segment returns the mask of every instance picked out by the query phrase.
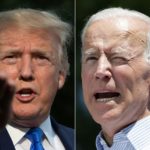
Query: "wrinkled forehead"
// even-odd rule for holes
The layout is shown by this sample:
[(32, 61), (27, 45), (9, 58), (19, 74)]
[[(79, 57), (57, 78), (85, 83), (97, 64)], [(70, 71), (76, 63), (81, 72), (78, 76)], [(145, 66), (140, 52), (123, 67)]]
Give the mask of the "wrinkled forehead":
[(60, 41), (58, 37), (53, 30), (49, 30), (49, 31), (44, 29), (32, 28), (26, 28), (20, 27), (12, 26), (0, 31), (0, 44), (3, 45), (16, 45), (21, 43), (23, 44), (32, 43), (36, 43), (38, 47), (39, 46), (42, 46), (47, 45), (45, 46), (53, 47), (58, 49), (57, 47), (60, 43)]
[(138, 42), (145, 43), (147, 42), (147, 37), (150, 26), (148, 23), (138, 18), (134, 17), (123, 17), (119, 16), (121, 17), (106, 18), (95, 21), (89, 25), (85, 32), (85, 34), (82, 45), (83, 49), (93, 42), (100, 41), (100, 40), (104, 42), (104, 43), (108, 43), (110, 41), (123, 40), (127, 40), (133, 42), (134, 38), (137, 41), (136, 44), (140, 43)]

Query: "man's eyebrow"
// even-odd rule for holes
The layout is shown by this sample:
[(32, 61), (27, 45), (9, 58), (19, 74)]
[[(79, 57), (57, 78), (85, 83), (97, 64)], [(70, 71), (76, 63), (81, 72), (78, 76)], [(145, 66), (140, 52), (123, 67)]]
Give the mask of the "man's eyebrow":
[(46, 55), (50, 53), (45, 51), (40, 50), (36, 50), (38, 49), (34, 50), (30, 53), (40, 55)]
[(7, 51), (3, 50), (0, 49), (0, 55), (1, 53), (8, 54), (21, 54), (23, 52), (19, 49), (8, 49)]
[(48, 51), (37, 49), (35, 49), (31, 52), (32, 56), (42, 56), (47, 57), (51, 59), (56, 59), (56, 57), (57, 57), (53, 51)]
[(117, 47), (116, 47), (111, 50), (111, 54), (120, 54), (129, 53), (129, 49), (128, 48), (124, 48), (124, 47), (119, 46)]
[(100, 52), (96, 49), (94, 48), (90, 48), (85, 50), (81, 53), (84, 55), (88, 55), (93, 54)]

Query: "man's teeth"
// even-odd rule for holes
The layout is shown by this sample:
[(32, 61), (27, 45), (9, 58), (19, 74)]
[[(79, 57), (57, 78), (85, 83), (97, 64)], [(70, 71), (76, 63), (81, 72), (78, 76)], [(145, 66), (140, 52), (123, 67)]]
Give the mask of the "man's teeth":
[(114, 97), (110, 98), (100, 98), (96, 99), (96, 101), (101, 102), (108, 102), (114, 100)]
[(96, 93), (95, 95), (96, 101), (101, 102), (107, 102), (117, 100), (120, 95), (120, 93), (114, 92), (108, 92), (104, 93)]
[(30, 96), (32, 94), (19, 94), (23, 97)]

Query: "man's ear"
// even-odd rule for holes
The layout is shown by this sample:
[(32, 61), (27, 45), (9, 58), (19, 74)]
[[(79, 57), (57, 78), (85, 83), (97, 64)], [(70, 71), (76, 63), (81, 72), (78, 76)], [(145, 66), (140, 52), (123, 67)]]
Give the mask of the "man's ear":
[(58, 87), (60, 90), (63, 86), (65, 82), (66, 78), (66, 73), (63, 71), (59, 71), (59, 77), (58, 81), (59, 79), (58, 83)]

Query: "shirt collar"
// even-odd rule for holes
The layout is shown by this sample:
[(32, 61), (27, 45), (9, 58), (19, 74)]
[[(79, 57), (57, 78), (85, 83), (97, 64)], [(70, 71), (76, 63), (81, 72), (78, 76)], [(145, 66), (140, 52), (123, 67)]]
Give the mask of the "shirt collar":
[[(135, 149), (147, 150), (150, 149), (150, 145), (149, 140), (146, 139), (150, 139), (150, 116), (148, 116), (128, 126), (119, 132), (115, 134), (113, 141), (113, 142), (122, 141), (127, 141), (127, 140), (132, 144)], [(101, 145), (107, 145), (105, 141), (102, 137), (102, 130), (97, 137), (96, 140), (96, 145), (97, 149), (101, 147), (103, 146)], [(148, 145), (149, 143), (149, 147)]]
[(7, 126), (6, 124), (6, 128), (11, 138), (14, 145), (16, 145), (24, 136), (29, 129), (30, 128), (17, 128), (8, 124)]
[(54, 138), (56, 134), (52, 127), (51, 122), (51, 120), (49, 116), (40, 126), (40, 127), (44, 133), (49, 142), (49, 143), (53, 144), (54, 142)]
[[(128, 140), (124, 131), (123, 130), (119, 132), (114, 135), (113, 142), (114, 144), (118, 142), (119, 141), (124, 141), (124, 142)], [(102, 130), (97, 137), (96, 140), (96, 146), (99, 147), (101, 146), (99, 145), (105, 145), (107, 148), (108, 146), (106, 142), (103, 137), (102, 132)]]
[(135, 148), (136, 149), (145, 150), (149, 150), (150, 148), (150, 143), (148, 139), (150, 139), (150, 116), (148, 116), (138, 121), (132, 126), (130, 130), (127, 134), (127, 136), (130, 141)]
[[(9, 125), (6, 125), (7, 130), (11, 138), (14, 145), (15, 145), (22, 139), (29, 129), (30, 128), (18, 128), (17, 126), (17, 128), (8, 124)], [(54, 138), (56, 134), (53, 129), (51, 123), (50, 117), (46, 117), (48, 118), (39, 126), (41, 128), (45, 135), (48, 141), (53, 144), (54, 140)]]

